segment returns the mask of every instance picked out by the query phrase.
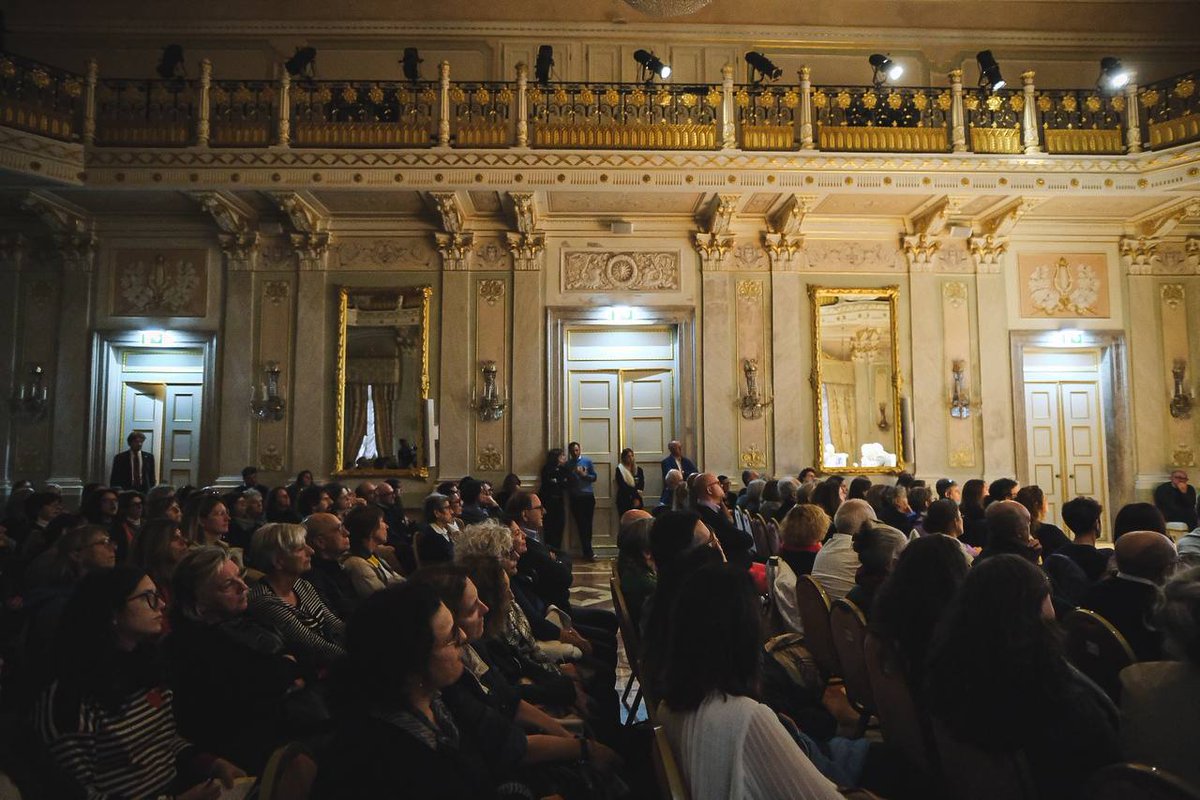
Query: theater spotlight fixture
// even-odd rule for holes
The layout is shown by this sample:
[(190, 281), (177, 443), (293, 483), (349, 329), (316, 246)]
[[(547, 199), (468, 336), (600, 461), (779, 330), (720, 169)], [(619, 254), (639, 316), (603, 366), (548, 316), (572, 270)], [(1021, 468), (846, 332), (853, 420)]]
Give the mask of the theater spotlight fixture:
[(660, 59), (652, 52), (642, 49), (634, 50), (633, 57), (642, 67), (641, 78), (648, 83), (656, 76), (663, 80), (671, 76), (671, 68)]
[(1098, 86), (1107, 91), (1114, 92), (1123, 88), (1130, 82), (1130, 72), (1122, 66), (1121, 59), (1109, 56), (1101, 59), (1100, 63), (1101, 69)]
[(185, 77), (184, 55), (182, 46), (177, 44), (170, 44), (165, 47), (156, 69), (157, 74), (164, 80)]
[(869, 63), (873, 69), (873, 83), (877, 89), (889, 81), (895, 81), (903, 75), (903, 68), (886, 55), (877, 53), (869, 56)]
[(293, 56), (285, 62), (284, 66), (290, 76), (295, 77), (307, 77), (311, 78), (315, 76), (315, 59), (318, 51), (313, 47), (296, 48)]
[(420, 80), (420, 64), (424, 61), (419, 56), (418, 49), (414, 47), (408, 47), (404, 49), (401, 61), (404, 77), (410, 81), (415, 82)]
[(979, 86), (993, 92), (1003, 88), (1007, 84), (1001, 74), (999, 66), (990, 50), (984, 50), (977, 53), (977, 61), (980, 71)]
[[(782, 69), (778, 68), (773, 62), (760, 52), (750, 51), (745, 54), (745, 59), (751, 70), (751, 82), (759, 82), (765, 80), (773, 81), (779, 79), (783, 73)], [(758, 79), (754, 78), (757, 73)]]
[(546, 45), (540, 45), (538, 51), (535, 64), (535, 80), (541, 84), (548, 84), (551, 78), (551, 70), (555, 63), (553, 57), (553, 50), (552, 46)]

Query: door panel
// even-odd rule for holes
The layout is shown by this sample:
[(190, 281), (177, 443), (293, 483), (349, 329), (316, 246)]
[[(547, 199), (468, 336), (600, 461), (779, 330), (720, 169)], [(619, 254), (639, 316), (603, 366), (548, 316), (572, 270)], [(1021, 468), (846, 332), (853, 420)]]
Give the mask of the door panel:
[(1025, 390), (1027, 421), (1027, 440), (1029, 459), (1029, 473), (1031, 481), (1042, 489), (1045, 494), (1048, 508), (1046, 520), (1058, 524), (1059, 508), (1063, 502), (1061, 484), (1061, 455), (1060, 448), (1061, 434), (1059, 414), (1059, 385), (1055, 383), (1025, 383)]
[(1064, 416), (1064, 423), (1067, 433), (1066, 437), (1065, 468), (1068, 496), (1073, 497), (1079, 495), (1090, 496), (1105, 504), (1104, 490), (1105, 484), (1102, 438), (1103, 431), (1099, 400), (1098, 386), (1094, 383), (1062, 384)]
[[(614, 520), (613, 473), (619, 452), (619, 385), (617, 372), (571, 371), (569, 375), (568, 439), (580, 442), (582, 454), (593, 460), (598, 479), (593, 485), (596, 503), (593, 525), (594, 546), (601, 544), (603, 538), (613, 536)], [(569, 523), (567, 534), (570, 547), (575, 545), (574, 525)]]
[(198, 385), (167, 385), (165, 406), (167, 413), (164, 427), (163, 452), (159, 464), (159, 480), (176, 486), (197, 485), (198, 479), (200, 432), (200, 409), (202, 405), (202, 387)]
[(624, 407), (623, 411), (625, 440), (620, 445), (634, 449), (636, 462), (643, 468), (646, 484), (643, 494), (647, 506), (651, 508), (663, 490), (660, 463), (667, 454), (669, 441), (675, 436), (674, 409), (675, 402), (674, 375), (673, 370), (628, 370), (621, 373)]
[(1042, 488), (1047, 500), (1047, 521), (1062, 527), (1060, 509), (1063, 502), (1077, 496), (1089, 496), (1106, 505), (1107, 484), (1104, 472), (1104, 431), (1098, 383), (1090, 382), (1026, 382), (1025, 387), (1027, 426), (1028, 463), (1030, 481)]
[(152, 454), (157, 461), (161, 457), (162, 439), (161, 435), (164, 405), (165, 386), (161, 384), (126, 381), (122, 385), (122, 412), (121, 429), (114, 453), (125, 449), (128, 436), (135, 431), (147, 437), (143, 447), (144, 452)]

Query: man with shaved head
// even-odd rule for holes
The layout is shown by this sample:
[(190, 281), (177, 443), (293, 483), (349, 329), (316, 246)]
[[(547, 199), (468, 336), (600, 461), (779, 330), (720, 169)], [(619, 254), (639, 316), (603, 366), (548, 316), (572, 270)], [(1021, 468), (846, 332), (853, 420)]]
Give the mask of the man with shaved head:
[(716, 474), (709, 472), (704, 472), (695, 476), (690, 485), (692, 502), (701, 519), (718, 539), (729, 563), (748, 569), (752, 560), (751, 551), (754, 545), (752, 534), (738, 528), (727, 514), (728, 510), (724, 504), (725, 493)]
[(1118, 573), (1090, 587), (1081, 605), (1098, 613), (1115, 626), (1130, 645), (1139, 661), (1156, 661), (1162, 659), (1162, 635), (1151, 627), (1150, 619), (1162, 586), (1178, 564), (1178, 555), (1174, 544), (1167, 536), (1151, 531), (1126, 532), (1115, 544)]
[(341, 561), (349, 548), (349, 535), (341, 520), (332, 513), (315, 513), (305, 519), (306, 541), (313, 550), (310, 570), (304, 577), (317, 591), (327, 606), (344, 619), (358, 601), (348, 574), (342, 570)]
[(660, 463), (664, 479), (671, 470), (678, 470), (684, 478), (694, 474), (698, 471), (694, 462), (683, 455), (682, 444), (677, 440), (672, 440), (668, 445), (669, 455), (663, 459)]
[(987, 540), (984, 549), (978, 558), (985, 559), (993, 555), (1004, 553), (1019, 555), (1036, 564), (1041, 550), (1040, 543), (1031, 536), (1031, 517), (1029, 511), (1021, 504), (1013, 500), (1002, 500), (991, 503), (987, 508), (985, 514), (987, 533)]

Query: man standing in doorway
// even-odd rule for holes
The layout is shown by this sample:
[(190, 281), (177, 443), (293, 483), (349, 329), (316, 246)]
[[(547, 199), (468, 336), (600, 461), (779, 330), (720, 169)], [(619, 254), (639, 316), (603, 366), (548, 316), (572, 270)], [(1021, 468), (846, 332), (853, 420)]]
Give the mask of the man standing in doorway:
[(695, 463), (682, 455), (682, 444), (677, 440), (673, 440), (668, 443), (669, 455), (661, 461), (662, 474), (665, 481), (668, 471), (674, 469), (679, 470), (685, 479), (698, 472)]
[(141, 452), (146, 438), (144, 434), (134, 430), (127, 438), (128, 450), (118, 453), (113, 460), (109, 483), (110, 487), (132, 490), (145, 493), (156, 484), (153, 454)]
[(582, 555), (585, 560), (596, 561), (592, 546), (592, 533), (595, 504), (594, 486), (597, 476), (592, 460), (581, 454), (581, 445), (577, 442), (571, 442), (568, 446), (568, 494), (571, 514), (579, 534)]

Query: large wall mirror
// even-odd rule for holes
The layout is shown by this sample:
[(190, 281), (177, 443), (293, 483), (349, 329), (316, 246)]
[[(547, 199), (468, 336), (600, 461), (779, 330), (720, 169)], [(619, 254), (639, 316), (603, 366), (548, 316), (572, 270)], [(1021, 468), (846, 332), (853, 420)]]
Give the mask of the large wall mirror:
[(392, 475), (427, 478), (429, 461), (425, 414), (429, 388), (429, 307), (432, 288), (424, 286), (389, 289), (368, 289), (344, 286), (339, 288), (339, 337), (338, 341), (335, 472), (340, 475), (355, 474)]
[(903, 469), (904, 456), (899, 420), (900, 382), (897, 328), (898, 287), (866, 288), (834, 288), (809, 286), (812, 307), (814, 352), (813, 384), (816, 397), (816, 451), (819, 469), (824, 472), (897, 473)]

